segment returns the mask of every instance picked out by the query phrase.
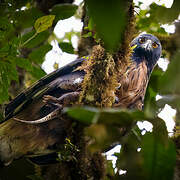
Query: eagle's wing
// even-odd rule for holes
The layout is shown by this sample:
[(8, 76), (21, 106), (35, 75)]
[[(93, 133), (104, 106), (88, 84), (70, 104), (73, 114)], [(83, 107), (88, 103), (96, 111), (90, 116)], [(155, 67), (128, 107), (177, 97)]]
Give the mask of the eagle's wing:
[(80, 58), (57, 70), (49, 74), (42, 78), (38, 81), (32, 86), (21, 93), (5, 107), (5, 118), (3, 122), (9, 119), (20, 112), (26, 107), (30, 105), (31, 104), (38, 103), (39, 98), (42, 98), (43, 95), (48, 95), (46, 94), (52, 95), (58, 97), (67, 91), (70, 91), (66, 85), (68, 82), (70, 85), (70, 80), (73, 85), (73, 80), (74, 80), (79, 77), (80, 78), (84, 77), (84, 72), (80, 71), (75, 71), (75, 69), (81, 65), (84, 60), (83, 58)]

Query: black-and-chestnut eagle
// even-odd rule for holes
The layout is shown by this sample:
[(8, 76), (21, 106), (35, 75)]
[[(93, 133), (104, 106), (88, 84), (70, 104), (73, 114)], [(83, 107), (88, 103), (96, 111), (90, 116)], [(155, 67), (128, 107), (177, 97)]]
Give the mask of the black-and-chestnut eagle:
[[(81, 86), (86, 72), (78, 68), (86, 60), (82, 58), (74, 61), (44, 77), (32, 86), (20, 94), (6, 106), (5, 113), (5, 120), (0, 125), (0, 161), (5, 164), (9, 164), (12, 160), (25, 155), (33, 156), (34, 155), (43, 155), (53, 153), (64, 141), (68, 129), (72, 125), (65, 120), (62, 116), (57, 122), (57, 114), (65, 107), (76, 102), (82, 89)], [(131, 42), (131, 46), (134, 47), (131, 57), (131, 61), (126, 70), (126, 76), (118, 77), (118, 82), (120, 85), (118, 88), (118, 93), (115, 93), (117, 97), (113, 106), (127, 108), (135, 108), (141, 110), (143, 106), (145, 93), (151, 73), (161, 55), (161, 50), (162, 50), (160, 42), (156, 37), (150, 34), (141, 34)]]

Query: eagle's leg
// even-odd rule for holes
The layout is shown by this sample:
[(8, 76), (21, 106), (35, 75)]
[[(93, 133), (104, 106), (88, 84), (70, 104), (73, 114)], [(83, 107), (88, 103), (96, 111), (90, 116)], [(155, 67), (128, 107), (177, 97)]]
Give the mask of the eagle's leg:
[(60, 105), (59, 101), (58, 103), (58, 98), (57, 98), (53, 96), (48, 95), (44, 95), (43, 98), (43, 102), (48, 106), (52, 106), (61, 107), (62, 109), (62, 105)]
[(39, 119), (32, 121), (28, 121), (20, 119), (19, 119), (15, 117), (12, 119), (14, 120), (25, 123), (30, 124), (38, 124), (46, 122), (53, 119), (58, 116), (61, 112), (63, 108), (63, 107), (71, 105), (78, 101), (80, 92), (69, 92), (71, 93), (67, 93), (58, 98), (48, 95), (45, 95), (43, 98), (43, 103), (44, 101), (47, 105), (51, 105), (59, 107), (53, 111), (46, 116), (40, 119)]
[(58, 98), (48, 95), (44, 95), (43, 99), (43, 103), (44, 101), (47, 105), (51, 105), (52, 104), (57, 106), (61, 105), (59, 106), (66, 106), (71, 105), (78, 101), (80, 92), (76, 91), (78, 92), (73, 92), (67, 93), (63, 95)]

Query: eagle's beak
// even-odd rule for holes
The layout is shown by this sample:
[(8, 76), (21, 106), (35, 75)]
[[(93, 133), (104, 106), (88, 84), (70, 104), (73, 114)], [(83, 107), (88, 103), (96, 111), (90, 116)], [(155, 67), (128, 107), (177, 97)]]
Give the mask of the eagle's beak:
[(149, 51), (151, 51), (153, 49), (152, 46), (152, 41), (151, 40), (147, 40), (146, 42), (141, 45), (141, 47)]

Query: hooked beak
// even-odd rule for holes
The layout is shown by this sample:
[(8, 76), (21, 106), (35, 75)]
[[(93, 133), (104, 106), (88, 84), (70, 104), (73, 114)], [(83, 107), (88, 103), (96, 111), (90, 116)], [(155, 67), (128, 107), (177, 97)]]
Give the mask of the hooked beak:
[(151, 51), (153, 49), (152, 46), (152, 41), (151, 40), (147, 40), (146, 42), (141, 45), (141, 47), (149, 51)]

